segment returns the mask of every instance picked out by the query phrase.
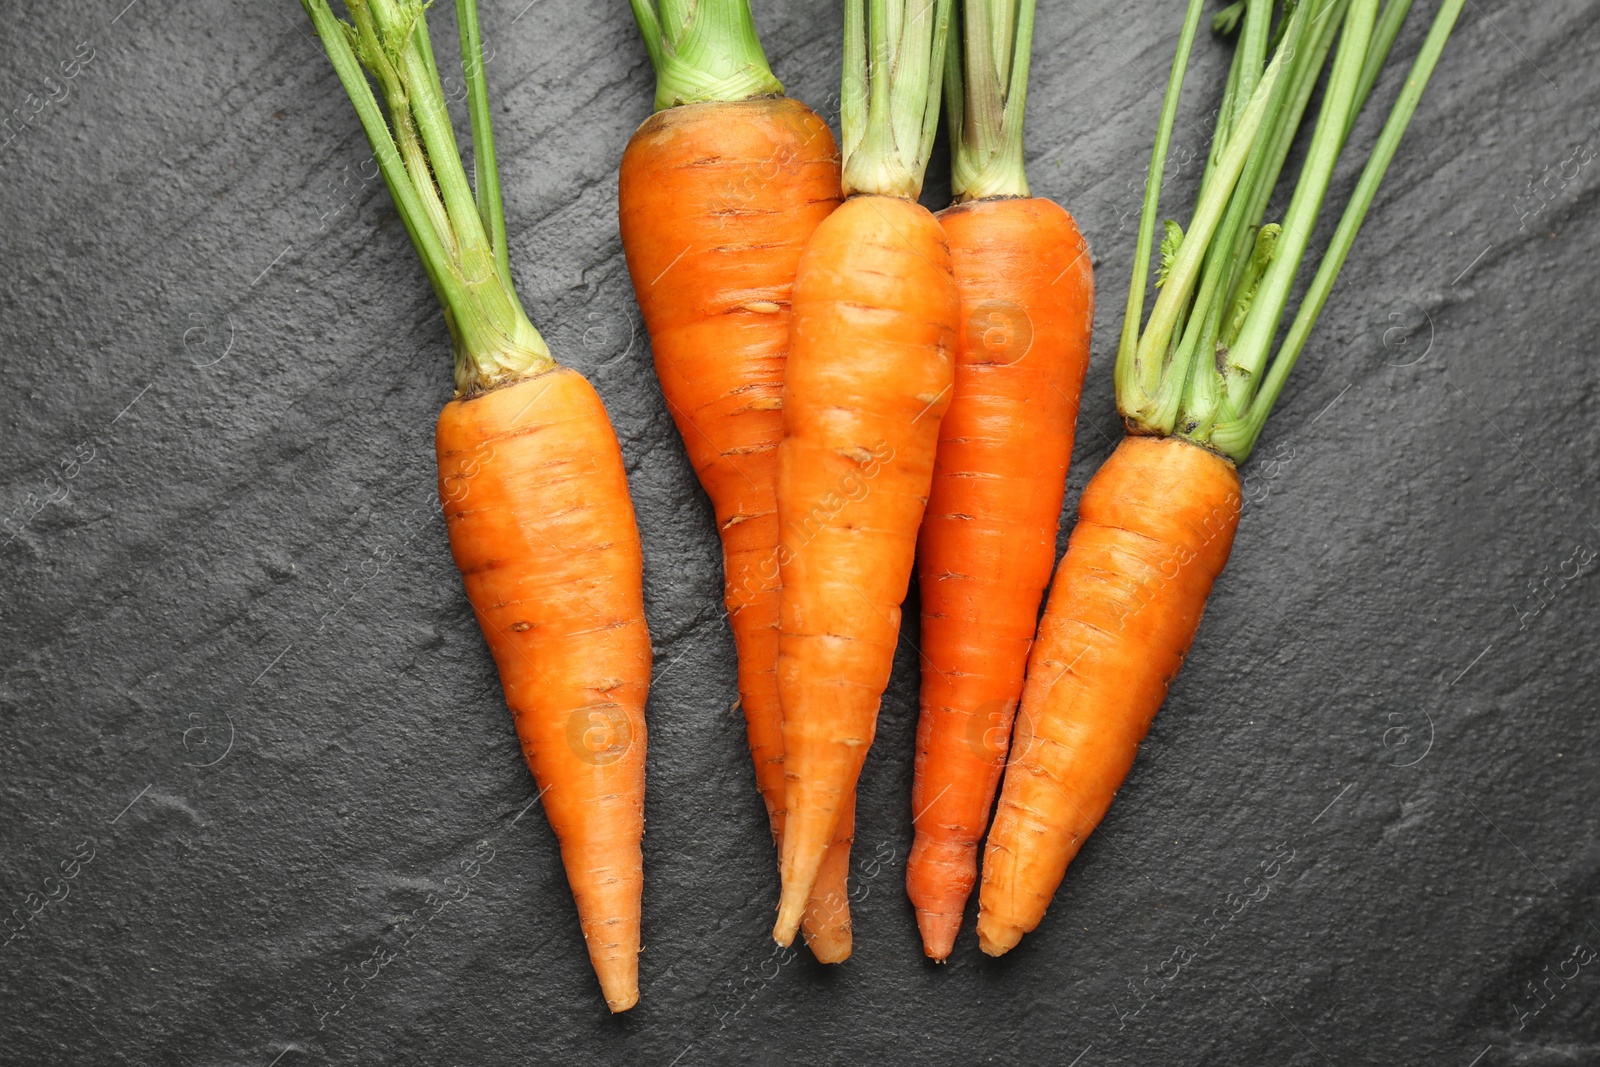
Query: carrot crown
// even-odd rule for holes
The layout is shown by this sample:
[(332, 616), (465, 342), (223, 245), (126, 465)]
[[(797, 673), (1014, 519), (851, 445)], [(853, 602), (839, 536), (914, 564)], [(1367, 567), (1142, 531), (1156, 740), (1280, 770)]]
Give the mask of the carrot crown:
[[(419, 0), (345, 0), (352, 22), (336, 19), (326, 0), (301, 0), (358, 115), (387, 186), (443, 308), (455, 343), (457, 395), (471, 395), (548, 369), (555, 364), (546, 345), (526, 315), (511, 283), (504, 217), (489, 110), (475, 0), (457, 0), (456, 7), (475, 160), (476, 191), (466, 177), (431, 47), (423, 5)], [(362, 69), (371, 75), (389, 108), (387, 122)]]
[(1023, 122), (1034, 19), (1034, 0), (963, 0), (953, 13), (952, 33), (957, 43), (946, 50), (944, 91), (952, 150), (952, 193), (956, 202), (999, 197), (1025, 197), (1030, 195), (1023, 155)]
[(846, 0), (841, 110), (843, 161), (842, 185), (845, 194), (867, 193), (917, 199), (938, 125), (941, 88), (939, 73), (944, 65), (952, 0)]
[(694, 102), (737, 101), (762, 96), (781, 95), (784, 87), (771, 72), (755, 29), (748, 0), (659, 0), (659, 8), (650, 0), (629, 0), (657, 77), (656, 111)]
[[(1380, 18), (1377, 0), (1300, 0), (1272, 24), (1272, 0), (1239, 0), (1213, 18), (1213, 29), (1238, 38), (1195, 208), (1187, 229), (1166, 221), (1155, 282), (1160, 291), (1147, 322), (1141, 323), (1163, 172), (1182, 85), (1204, 0), (1191, 0), (1169, 80), (1148, 174), (1134, 268), (1115, 371), (1118, 406), (1131, 432), (1180, 436), (1242, 461), (1250, 454), (1331, 290), (1465, 0), (1444, 0), (1283, 341), (1273, 354), (1273, 344), (1342, 150), (1412, 2), (1388, 0)], [(1281, 222), (1262, 224), (1275, 185), (1337, 36), (1339, 41), (1304, 164)]]

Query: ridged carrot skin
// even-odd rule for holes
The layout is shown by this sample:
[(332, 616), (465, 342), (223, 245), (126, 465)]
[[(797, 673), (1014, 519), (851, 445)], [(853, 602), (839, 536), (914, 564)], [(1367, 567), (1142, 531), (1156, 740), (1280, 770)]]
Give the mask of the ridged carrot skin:
[(911, 200), (873, 195), (853, 196), (816, 229), (802, 256), (795, 283), (791, 351), (784, 393), (784, 439), (779, 451), (778, 505), (783, 544), (780, 556), (782, 585), (778, 680), (783, 709), (788, 812), (783, 845), (783, 892), (774, 937), (790, 944), (827, 849), (851, 798), (874, 732), (880, 700), (888, 680), (921, 521), (930, 491), (940, 421), (949, 402), (959, 306), (945, 234), (932, 214)]
[(1177, 438), (1127, 437), (1085, 487), (1067, 553), (1058, 569), (1033, 651), (996, 817), (986, 842), (978, 924), (980, 947), (991, 956), (1005, 953), (1040, 922), (1072, 858), (1105, 814), (1196, 634), (1212, 585), (1228, 558), (1241, 507), (1240, 483), (1232, 461)]
[(1093, 275), (1088, 248), (1070, 214), (1047, 198), (972, 201), (940, 212), (961, 304), (952, 400), (941, 424), (931, 495), (917, 545), (921, 602), (922, 689), (912, 796), (914, 840), (907, 866), (907, 886), (928, 956), (943, 961), (952, 949), (977, 873), (977, 852), (998, 785), (1045, 587), (1049, 581), (1093, 322)]
[(653, 652), (643, 612), (641, 547), (618, 442), (598, 395), (580, 373), (560, 368), (444, 406), (436, 435), (441, 497), (452, 553), (499, 672), (524, 754), (558, 840), (592, 963), (611, 1011), (622, 1011), (636, 1004), (642, 882), (641, 848), (646, 740), (644, 714)]
[[(812, 232), (841, 202), (838, 148), (826, 123), (803, 103), (779, 96), (681, 105), (654, 114), (637, 129), (624, 154), (619, 177), (620, 224), (626, 259), (651, 342), (658, 378), (696, 473), (712, 502), (724, 551), (725, 601), (738, 655), (739, 690), (756, 777), (775, 843), (782, 840), (785, 809), (782, 722), (776, 679), (780, 567), (776, 495), (777, 451), (783, 432), (782, 393), (789, 343), (791, 291), (800, 254)], [(822, 962), (842, 961), (850, 952), (849, 915), (843, 878), (849, 862), (848, 829), (832, 876), (817, 887), (830, 904), (806, 925), (807, 941)]]

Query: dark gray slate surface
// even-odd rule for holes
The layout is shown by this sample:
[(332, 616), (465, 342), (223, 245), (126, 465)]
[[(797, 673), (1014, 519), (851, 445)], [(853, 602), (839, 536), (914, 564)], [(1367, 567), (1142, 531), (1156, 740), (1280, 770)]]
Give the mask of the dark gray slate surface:
[[(0, 889), (24, 930), (0, 950), (0, 1060), (8, 1064), (852, 1064), (869, 1055), (907, 1064), (1600, 1064), (1600, 960), (1571, 972), (1600, 939), (1595, 647), (1600, 564), (1569, 563), (1600, 547), (1597, 247), (1600, 242), (1600, 19), (1592, 2), (1473, 0), (1254, 466), (1256, 491), (1191, 659), (1108, 820), (1071, 870), (1046, 924), (1005, 960), (982, 959), (968, 930), (947, 968), (924, 963), (902, 887), (917, 669), (909, 628), (861, 788), (855, 958), (833, 971), (771, 953), (774, 866), (744, 749), (711, 520), (652, 376), (617, 239), (615, 164), (651, 98), (651, 75), (621, 0), (488, 0), (484, 12), (517, 278), (559, 356), (594, 377), (621, 435), (645, 537), (648, 610), (659, 653), (651, 716), (642, 1006), (609, 1019), (595, 990), (560, 867), (436, 516), (430, 427), (449, 384), (447, 335), (353, 118), (295, 3), (10, 2), (0, 50), (0, 110), (17, 116), (0, 158), (1, 513), (9, 524), (0, 553)], [(1109, 373), (1144, 166), (1180, 6), (1043, 2), (1028, 130), (1034, 187), (1074, 210), (1098, 257), (1101, 304), (1068, 506), (1116, 434)], [(834, 110), (839, 12), (833, 3), (780, 0), (758, 11), (773, 65), (798, 97)], [(1259, 862), (1280, 846), (1294, 856), (1260, 899), (1221, 924)], [(465, 898), (425, 921), (400, 922), (448, 879)], [(1223, 50), (1205, 44), (1194, 85), (1221, 80)], [(1397, 48), (1414, 55), (1430, 2)], [(68, 893), (34, 916), (26, 894)], [(1204, 147), (1191, 122), (1175, 156)], [(928, 202), (948, 188), (936, 162)]]

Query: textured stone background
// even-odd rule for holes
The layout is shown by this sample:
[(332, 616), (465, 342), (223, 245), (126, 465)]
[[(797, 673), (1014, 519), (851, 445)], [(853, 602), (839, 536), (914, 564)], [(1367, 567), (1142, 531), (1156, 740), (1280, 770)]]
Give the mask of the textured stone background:
[[(1595, 704), (1600, 562), (1565, 580), (1600, 544), (1599, 474), (1600, 14), (1592, 2), (1472, 0), (1256, 461), (1253, 502), (1191, 658), (1106, 823), (1080, 856), (1041, 929), (1005, 960), (982, 959), (968, 931), (947, 968), (924, 962), (902, 888), (917, 667), (907, 633), (860, 791), (855, 958), (834, 971), (770, 952), (775, 874), (741, 733), (712, 523), (656, 386), (618, 245), (614, 167), (650, 102), (652, 77), (622, 0), (485, 0), (515, 270), (530, 310), (562, 358), (593, 377), (621, 434), (646, 543), (648, 610), (659, 653), (652, 701), (642, 1006), (613, 1020), (597, 996), (560, 867), (436, 516), (430, 429), (449, 388), (448, 337), (355, 122), (297, 4), (9, 1), (1, 54), (0, 239), (0, 537), (0, 892), (20, 932), (0, 949), (0, 1062), (22, 1064), (858, 1063), (1221, 1064), (1575, 1064), (1600, 1062), (1600, 960), (1561, 981), (1600, 939)], [(1074, 211), (1096, 251), (1102, 300), (1068, 503), (1113, 445), (1110, 358), (1124, 296), (1140, 183), (1182, 6), (1042, 2), (1028, 128), (1033, 184)], [(757, 5), (772, 64), (792, 92), (834, 116), (840, 13), (832, 2), (775, 0)], [(1174, 189), (1192, 189), (1201, 152), (1198, 90), (1174, 151)], [(379, 970), (402, 916), (450, 890), (460, 895)], [(1260, 900), (1217, 925), (1273, 850), (1293, 857)], [(1215, 96), (1225, 50), (1204, 43), (1192, 84)], [(1408, 63), (1435, 4), (1423, 3), (1396, 51)], [(935, 162), (927, 202), (943, 202), (946, 167)], [(1393, 67), (1375, 97), (1385, 107), (1400, 83)]]

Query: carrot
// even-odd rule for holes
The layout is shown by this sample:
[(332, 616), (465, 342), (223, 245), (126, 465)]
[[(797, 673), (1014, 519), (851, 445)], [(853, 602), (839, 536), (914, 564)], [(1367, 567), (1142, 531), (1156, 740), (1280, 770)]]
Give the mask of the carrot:
[[(801, 250), (814, 229), (841, 201), (838, 148), (826, 123), (803, 103), (782, 97), (750, 22), (748, 0), (702, 0), (682, 27), (663, 26), (650, 0), (633, 0), (636, 17), (658, 74), (657, 108), (628, 141), (618, 180), (623, 248), (648, 332), (662, 390), (698, 477), (711, 500), (724, 553), (725, 603), (738, 655), (738, 688), (759, 792), (764, 799), (774, 843), (781, 846), (785, 811), (782, 722), (777, 685), (779, 576), (776, 477), (792, 285)], [(847, 832), (838, 857), (816, 889), (821, 903), (806, 923), (808, 943), (824, 962), (840, 961), (850, 953), (849, 911), (843, 878), (849, 864)], [(683, 13), (669, 5), (662, 13), (669, 18)]]
[[(778, 681), (783, 713), (788, 812), (782, 847), (782, 892), (774, 937), (782, 945), (791, 943), (833, 837), (850, 806), (890, 671), (920, 523), (930, 488), (939, 424), (949, 400), (959, 300), (952, 279), (947, 241), (935, 217), (916, 202), (937, 122), (940, 68), (948, 25), (949, 0), (931, 6), (889, 0), (898, 10), (886, 14), (876, 6), (868, 28), (865, 0), (847, 3), (843, 125), (845, 203), (816, 228), (802, 253), (794, 285), (790, 356), (783, 394), (783, 431), (778, 476), (781, 594)], [(874, 57), (870, 87), (867, 59), (869, 29)]]
[[(1093, 321), (1093, 279), (1088, 250), (1070, 214), (1049, 199), (1029, 197), (1021, 136), (1033, 13), (1029, 0), (1019, 5), (1016, 24), (991, 18), (986, 0), (967, 0), (959, 46), (948, 49), (946, 94), (953, 151), (952, 185), (957, 203), (937, 216), (948, 238), (961, 307), (952, 398), (941, 426), (932, 491), (918, 544), (923, 672), (912, 798), (914, 839), (907, 865), (907, 886), (928, 957), (942, 961), (950, 954), (977, 872), (977, 850), (996, 792), (1044, 589), (1049, 580)], [(997, 69), (996, 53), (1011, 59)]]
[[(1445, 0), (1276, 354), (1271, 345), (1351, 125), (1394, 38), (1388, 14), (1380, 26), (1377, 0), (1307, 0), (1272, 28), (1266, 0), (1248, 0), (1223, 14), (1224, 30), (1244, 15), (1214, 141), (1188, 230), (1168, 222), (1155, 305), (1141, 331), (1145, 287), (1163, 171), (1183, 77), (1203, 4), (1191, 0), (1156, 137), (1116, 372), (1118, 404), (1130, 434), (1089, 482), (1032, 651), (997, 814), (986, 843), (978, 925), (979, 946), (990, 955), (1005, 953), (1040, 922), (1071, 860), (1104, 815), (1196, 634), (1212, 585), (1228, 559), (1242, 504), (1236, 464), (1246, 461), (1328, 295), (1465, 0)], [(1260, 225), (1273, 187), (1342, 20), (1343, 29), (1303, 168), (1282, 224)], [(1261, 68), (1272, 39), (1273, 60)]]
[[(391, 0), (347, 0), (354, 27), (335, 19), (325, 0), (302, 0), (354, 106), (397, 207), (446, 312), (456, 349), (456, 395), (439, 416), (436, 438), (440, 490), (451, 550), (494, 658), (524, 753), (560, 846), (593, 966), (611, 1011), (627, 1010), (638, 1000), (646, 698), (651, 668), (651, 645), (643, 613), (641, 548), (620, 448), (599, 396), (580, 374), (556, 364), (512, 289), (475, 4), (458, 0), (457, 8), (478, 178), (475, 192), (462, 167), (420, 6)], [(366, 66), (390, 105), (387, 123), (361, 67)]]
[(1095, 475), (1080, 498), (1078, 517), (1031, 656), (1003, 794), (987, 843), (978, 933), (983, 951), (995, 956), (1010, 948), (1038, 922), (1073, 856), (1105, 813), (1195, 635), (1212, 583), (1228, 558), (1241, 504), (1238, 479), (1231, 461), (1177, 438), (1127, 437)]

